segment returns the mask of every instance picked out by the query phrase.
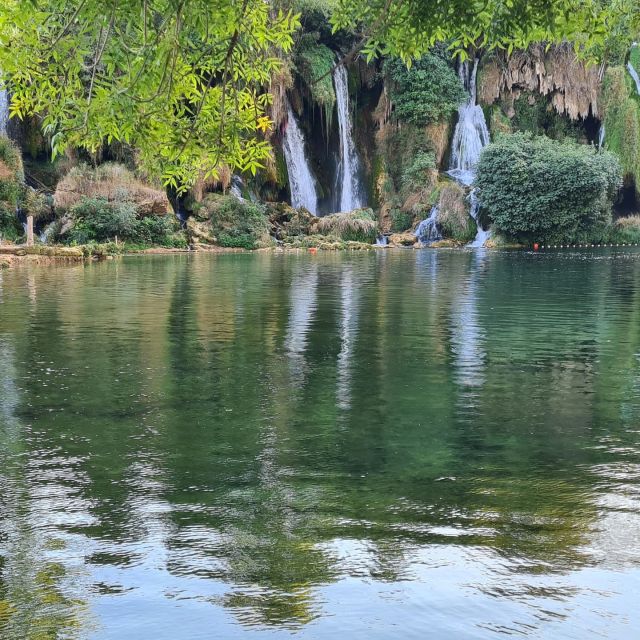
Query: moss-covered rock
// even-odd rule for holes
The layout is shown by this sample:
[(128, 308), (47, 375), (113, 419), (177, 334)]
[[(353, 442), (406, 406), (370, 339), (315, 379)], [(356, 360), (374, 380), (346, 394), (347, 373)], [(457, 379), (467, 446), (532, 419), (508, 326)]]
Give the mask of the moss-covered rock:
[(320, 234), (328, 236), (335, 236), (345, 241), (351, 241), (367, 243), (374, 243), (380, 232), (378, 222), (374, 212), (370, 209), (360, 209), (351, 212), (334, 214), (318, 219), (317, 225), (317, 229)]
[(451, 239), (464, 244), (473, 240), (477, 231), (476, 225), (470, 216), (466, 191), (458, 183), (448, 182), (440, 187), (438, 204), (439, 210), (437, 222), (442, 234), (445, 239)]

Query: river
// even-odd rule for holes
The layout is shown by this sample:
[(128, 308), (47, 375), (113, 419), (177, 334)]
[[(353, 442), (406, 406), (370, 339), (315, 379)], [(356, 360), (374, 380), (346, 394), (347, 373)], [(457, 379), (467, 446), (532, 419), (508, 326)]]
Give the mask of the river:
[(321, 254), (257, 254), (144, 256), (78, 266), (13, 268), (0, 273), (0, 638), (89, 638), (97, 640), (256, 639), (363, 639), (638, 638), (640, 611), (640, 252), (631, 248), (547, 253), (435, 250)]

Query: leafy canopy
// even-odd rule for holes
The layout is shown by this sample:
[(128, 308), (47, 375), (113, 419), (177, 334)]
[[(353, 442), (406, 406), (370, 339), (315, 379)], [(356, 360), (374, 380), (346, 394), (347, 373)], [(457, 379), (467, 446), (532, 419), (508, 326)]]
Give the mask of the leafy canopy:
[(439, 56), (429, 53), (419, 59), (409, 68), (398, 58), (388, 60), (385, 64), (385, 70), (392, 81), (391, 90), (391, 98), (395, 108), (394, 114), (399, 120), (422, 126), (448, 118), (465, 99), (467, 95), (457, 75), (449, 64)]
[(526, 48), (531, 42), (558, 42), (566, 38), (575, 43), (577, 47), (586, 47), (595, 55), (602, 54), (606, 48), (609, 34), (617, 25), (628, 25), (625, 35), (640, 25), (640, 7), (636, 0), (358, 0), (336, 0), (332, 20), (334, 30), (344, 29), (362, 34), (362, 49), (368, 59), (384, 54), (399, 57), (406, 62), (418, 58), (439, 42), (449, 42), (453, 51), (464, 59), (469, 49), (480, 47), (507, 49)]
[(151, 173), (162, 176), (166, 184), (177, 187), (194, 182), (198, 175), (215, 176), (222, 165), (254, 173), (270, 153), (270, 146), (264, 135), (271, 123), (264, 113), (271, 97), (264, 89), (282, 63), (281, 56), (292, 50), (293, 34), (300, 22), (292, 10), (276, 9), (261, 0), (4, 0), (0, 13), (0, 68), (8, 79), (12, 93), (11, 115), (22, 117), (35, 114), (41, 116), (44, 132), (51, 137), (54, 157), (73, 145), (95, 151), (105, 142), (121, 141), (139, 148), (141, 164)]

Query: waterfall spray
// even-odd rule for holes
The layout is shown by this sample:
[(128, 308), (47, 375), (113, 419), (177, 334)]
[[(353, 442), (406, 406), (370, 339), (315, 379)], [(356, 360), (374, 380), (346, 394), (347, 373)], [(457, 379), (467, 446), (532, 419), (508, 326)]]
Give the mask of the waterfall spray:
[(436, 204), (431, 210), (429, 217), (421, 222), (416, 229), (415, 235), (420, 242), (424, 244), (429, 244), (442, 238), (437, 226), (437, 220), (439, 212), (439, 208)]
[(334, 76), (340, 138), (340, 163), (338, 170), (340, 177), (339, 183), (341, 187), (340, 192), (339, 211), (350, 211), (364, 207), (364, 199), (362, 195), (359, 178), (360, 170), (360, 163), (353, 137), (353, 129), (349, 106), (348, 79), (347, 69), (344, 65), (340, 64), (335, 67)]
[(310, 168), (305, 151), (305, 143), (303, 134), (296, 119), (290, 104), (287, 102), (288, 121), (283, 140), (283, 147), (289, 178), (292, 206), (297, 208), (304, 207), (313, 214), (317, 216), (318, 202), (315, 180)]
[[(460, 65), (459, 72), (461, 80), (465, 88), (469, 93), (469, 100), (459, 108), (459, 118), (453, 137), (450, 169), (448, 173), (456, 180), (466, 186), (470, 186), (475, 179), (476, 169), (482, 150), (491, 141), (483, 110), (477, 103), (476, 81), (479, 61), (476, 57), (471, 68), (467, 60)], [(477, 236), (469, 247), (482, 247), (491, 235), (489, 230), (483, 230), (479, 221), (480, 204), (475, 189), (470, 194), (471, 209), (470, 214), (476, 223), (478, 228)]]

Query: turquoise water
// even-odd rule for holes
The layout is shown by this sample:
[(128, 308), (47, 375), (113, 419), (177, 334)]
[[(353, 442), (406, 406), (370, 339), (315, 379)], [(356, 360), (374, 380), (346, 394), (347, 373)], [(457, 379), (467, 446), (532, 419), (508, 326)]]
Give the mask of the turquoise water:
[(640, 622), (640, 252), (623, 249), (555, 253), (394, 251), (359, 254), (286, 255), (254, 254), (134, 257), (83, 266), (14, 268), (0, 273), (0, 638), (90, 638), (100, 640), (287, 638), (456, 638), (638, 638)]

